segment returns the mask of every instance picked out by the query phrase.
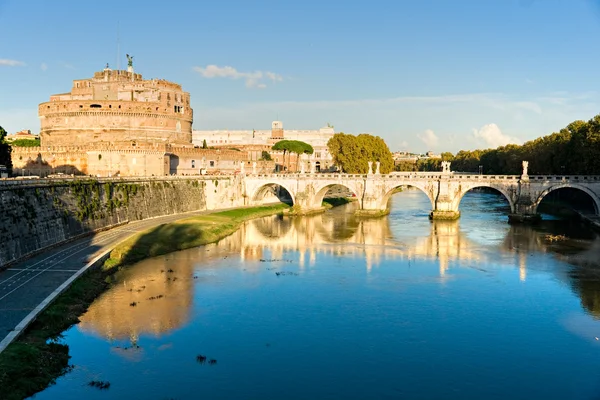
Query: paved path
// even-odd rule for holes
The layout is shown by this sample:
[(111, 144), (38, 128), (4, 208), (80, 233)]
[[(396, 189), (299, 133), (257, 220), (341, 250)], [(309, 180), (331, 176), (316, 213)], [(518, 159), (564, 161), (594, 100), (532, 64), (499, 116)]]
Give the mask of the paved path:
[(114, 247), (117, 243), (134, 234), (160, 224), (196, 215), (205, 214), (222, 210), (210, 210), (172, 215), (132, 222), (110, 230), (91, 235), (52, 249), (29, 259), (16, 264), (5, 270), (0, 272), (0, 342), (34, 309), (48, 296), (62, 284), (90, 261), (100, 254)]

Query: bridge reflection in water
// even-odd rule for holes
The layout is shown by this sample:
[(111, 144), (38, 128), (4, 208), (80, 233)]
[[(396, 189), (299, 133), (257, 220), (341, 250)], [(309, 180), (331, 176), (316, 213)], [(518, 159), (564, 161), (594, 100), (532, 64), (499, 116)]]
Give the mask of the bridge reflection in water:
[[(265, 266), (261, 259), (284, 259), (287, 251), (298, 251), (298, 269), (315, 268), (319, 255), (351, 257), (365, 260), (367, 273), (385, 260), (397, 260), (409, 267), (412, 260), (436, 260), (439, 264), (439, 274), (442, 281), (449, 278), (449, 272), (454, 265), (485, 270), (489, 264), (512, 269), (518, 264), (518, 279), (526, 282), (528, 255), (534, 252), (547, 252), (549, 244), (544, 238), (544, 233), (527, 226), (506, 226), (506, 236), (491, 247), (471, 239), (461, 230), (459, 221), (429, 221), (429, 236), (415, 235), (400, 238), (395, 237), (390, 226), (390, 217), (375, 219), (362, 219), (355, 217), (352, 204), (319, 215), (299, 218), (269, 217), (247, 222), (236, 232), (218, 243), (144, 261), (132, 268), (119, 272), (117, 276), (118, 284), (95, 301), (81, 318), (80, 329), (113, 340), (129, 340), (134, 344), (141, 333), (158, 336), (182, 326), (190, 320), (195, 284), (194, 274), (205, 270), (236, 265), (248, 272), (260, 272)], [(576, 289), (581, 286), (570, 277), (566, 277)], [(160, 295), (165, 297), (159, 301), (147, 300)], [(594, 297), (581, 302), (585, 303), (596, 302)], [(176, 269), (173, 273), (169, 273), (170, 268)], [(233, 254), (239, 254), (237, 261)]]

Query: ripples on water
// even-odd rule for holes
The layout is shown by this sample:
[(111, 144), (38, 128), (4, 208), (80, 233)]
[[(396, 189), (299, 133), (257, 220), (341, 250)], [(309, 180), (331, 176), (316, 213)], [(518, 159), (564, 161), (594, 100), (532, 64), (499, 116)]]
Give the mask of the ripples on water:
[[(598, 259), (598, 241), (592, 233), (551, 220), (537, 229), (507, 225), (508, 204), (494, 194), (470, 193), (463, 200), (459, 222), (431, 223), (427, 218), (431, 204), (420, 191), (409, 190), (393, 196), (392, 213), (384, 219), (357, 221), (352, 206), (340, 207), (318, 216), (299, 219), (268, 218), (252, 221), (220, 243), (148, 260), (118, 274), (118, 284), (98, 299), (81, 318), (81, 323), (65, 333), (75, 370), (58, 380), (56, 385), (37, 395), (35, 399), (199, 399), (372, 399), (591, 399), (600, 396), (600, 326), (596, 316), (600, 314), (599, 280), (595, 268), (573, 266)], [(548, 244), (544, 235), (564, 232), (574, 239), (562, 244)], [(103, 392), (85, 385), (92, 380), (110, 381), (110, 389)], [(215, 365), (197, 362), (198, 354), (217, 361)]]

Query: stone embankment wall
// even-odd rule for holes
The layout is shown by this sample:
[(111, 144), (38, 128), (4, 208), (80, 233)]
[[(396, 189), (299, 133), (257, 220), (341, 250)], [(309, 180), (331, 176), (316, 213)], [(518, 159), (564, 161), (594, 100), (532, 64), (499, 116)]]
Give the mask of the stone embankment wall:
[(17, 185), (0, 185), (0, 267), (36, 251), (97, 230), (126, 222), (185, 212), (235, 207), (244, 205), (244, 200), (241, 179), (233, 177), (206, 178), (189, 179), (169, 178), (146, 180), (77, 180), (57, 182), (39, 181), (35, 183), (24, 183)]

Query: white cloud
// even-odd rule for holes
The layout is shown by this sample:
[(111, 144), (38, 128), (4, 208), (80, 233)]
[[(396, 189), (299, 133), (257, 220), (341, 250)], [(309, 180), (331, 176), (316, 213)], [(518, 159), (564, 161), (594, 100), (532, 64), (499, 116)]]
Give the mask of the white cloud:
[(46, 71), (48, 68), (47, 64), (46, 63), (42, 63), (40, 66), (40, 68), (42, 71)]
[(193, 70), (199, 73), (205, 78), (210, 79), (216, 78), (241, 79), (245, 80), (246, 87), (251, 88), (257, 88), (261, 89), (266, 87), (266, 83), (262, 81), (266, 79), (275, 82), (279, 82), (283, 80), (282, 75), (267, 71), (242, 72), (231, 66), (226, 66), (220, 67), (216, 65), (208, 65), (205, 67), (193, 67)]
[(23, 62), (15, 60), (7, 59), (0, 59), (0, 66), (12, 66), (10, 67), (19, 66), (24, 66), (27, 65)]
[(434, 130), (429, 129), (424, 132), (424, 133), (417, 135), (420, 140), (428, 147), (428, 150), (430, 150), (437, 147), (439, 140), (438, 138), (433, 131)]
[(499, 127), (494, 123), (482, 126), (480, 129), (473, 129), (473, 135), (478, 141), (491, 148), (495, 148), (501, 146), (509, 144), (520, 144), (521, 142), (519, 139), (511, 137), (502, 133)]

